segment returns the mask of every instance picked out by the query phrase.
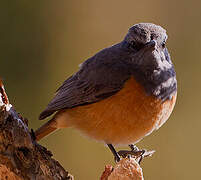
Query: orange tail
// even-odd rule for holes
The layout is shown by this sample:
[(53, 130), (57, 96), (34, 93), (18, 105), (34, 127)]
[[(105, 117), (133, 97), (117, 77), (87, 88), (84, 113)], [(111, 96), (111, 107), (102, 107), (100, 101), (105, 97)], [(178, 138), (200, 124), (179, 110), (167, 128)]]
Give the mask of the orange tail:
[(52, 119), (50, 120), (35, 131), (36, 141), (38, 141), (44, 137), (48, 135), (59, 128), (56, 127), (56, 124), (55, 119)]

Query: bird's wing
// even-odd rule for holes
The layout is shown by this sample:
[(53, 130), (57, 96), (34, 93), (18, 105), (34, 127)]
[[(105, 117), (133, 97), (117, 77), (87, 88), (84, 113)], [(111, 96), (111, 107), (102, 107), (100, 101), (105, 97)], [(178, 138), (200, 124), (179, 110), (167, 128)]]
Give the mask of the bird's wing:
[(96, 61), (96, 60), (91, 59), (83, 64), (78, 72), (66, 80), (58, 90), (55, 96), (44, 111), (40, 115), (39, 119), (44, 119), (52, 114), (56, 111), (68, 108), (72, 108), (78, 106), (87, 104), (94, 103), (101, 100), (113, 95), (120, 90), (123, 86), (125, 82), (130, 76), (127, 66), (121, 62), (117, 62), (111, 61), (105, 62), (100, 60)]

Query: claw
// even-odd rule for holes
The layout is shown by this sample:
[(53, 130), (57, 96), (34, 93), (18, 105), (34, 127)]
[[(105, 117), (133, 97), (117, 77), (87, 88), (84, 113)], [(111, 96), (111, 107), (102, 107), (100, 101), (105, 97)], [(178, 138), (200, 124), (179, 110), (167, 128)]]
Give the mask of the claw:
[(118, 154), (123, 157), (127, 157), (125, 156), (129, 155), (136, 157), (139, 157), (143, 154), (145, 150), (132, 151), (131, 149), (131, 151), (127, 150), (121, 150), (117, 152), (119, 153)]
[(138, 160), (139, 165), (140, 164), (144, 157), (151, 156), (152, 156), (155, 151), (149, 151), (142, 149), (144, 150), (141, 150), (136, 146), (132, 144), (128, 146), (131, 148), (130, 152), (129, 150), (121, 150), (117, 153), (121, 156), (124, 157), (124, 158), (129, 156), (133, 157)]
[(136, 145), (132, 144), (129, 145), (129, 146), (131, 149), (131, 151), (139, 151), (140, 150)]
[(117, 164), (121, 159), (120, 156), (115, 156), (114, 159), (114, 160)]

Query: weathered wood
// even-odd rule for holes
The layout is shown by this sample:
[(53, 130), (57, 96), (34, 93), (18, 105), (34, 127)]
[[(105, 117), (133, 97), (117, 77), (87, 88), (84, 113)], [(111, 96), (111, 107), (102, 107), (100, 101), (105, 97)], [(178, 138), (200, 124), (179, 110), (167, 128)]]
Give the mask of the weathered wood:
[(65, 180), (72, 180), (73, 178), (57, 161), (52, 158), (52, 153), (44, 147), (40, 145), (34, 140), (34, 136), (30, 132), (28, 128), (28, 120), (24, 118), (16, 112), (9, 102), (6, 94), (4, 90), (3, 85), (0, 80), (0, 179), (3, 180)]

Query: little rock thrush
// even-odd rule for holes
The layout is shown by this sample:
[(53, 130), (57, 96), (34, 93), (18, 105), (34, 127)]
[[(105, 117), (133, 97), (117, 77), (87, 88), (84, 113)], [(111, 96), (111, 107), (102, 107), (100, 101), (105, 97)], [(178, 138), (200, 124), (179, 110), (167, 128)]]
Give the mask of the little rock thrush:
[(112, 145), (136, 143), (149, 134), (163, 125), (169, 117), (175, 105), (177, 92), (177, 83), (175, 71), (166, 46), (167, 35), (165, 30), (161, 27), (150, 23), (140, 23), (131, 27), (128, 32), (123, 41), (110, 47), (104, 49), (85, 61), (80, 67), (79, 71), (74, 74), (66, 80), (64, 82), (46, 108), (40, 115), (39, 119), (43, 119), (55, 113), (51, 120), (46, 123), (35, 132), (36, 139), (39, 140), (50, 133), (60, 128), (69, 127), (74, 127), (86, 135), (107, 144), (115, 156), (116, 160), (119, 160), (119, 156)]

